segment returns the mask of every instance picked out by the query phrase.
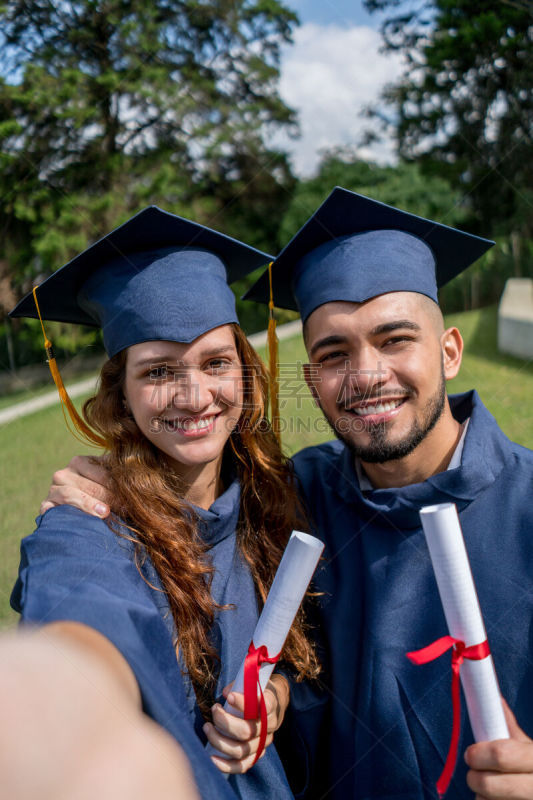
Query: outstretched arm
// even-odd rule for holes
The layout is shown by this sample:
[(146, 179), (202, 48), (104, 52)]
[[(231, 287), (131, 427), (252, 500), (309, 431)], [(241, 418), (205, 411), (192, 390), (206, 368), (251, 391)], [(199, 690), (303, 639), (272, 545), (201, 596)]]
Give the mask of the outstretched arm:
[(28, 633), (0, 635), (0, 771), (3, 795), (24, 800), (38, 797), (42, 800), (81, 800), (88, 797), (97, 797), (101, 800), (143, 800), (148, 797), (199, 799), (187, 758), (173, 739), (141, 711), (139, 690), (134, 675), (118, 650), (101, 634), (79, 623), (62, 622), (48, 625)]

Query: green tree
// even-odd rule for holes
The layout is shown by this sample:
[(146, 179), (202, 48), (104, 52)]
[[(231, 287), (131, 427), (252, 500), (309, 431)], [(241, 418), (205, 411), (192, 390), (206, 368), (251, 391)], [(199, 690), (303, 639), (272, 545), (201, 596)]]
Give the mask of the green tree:
[(281, 226), (280, 232), (282, 243), (286, 243), (313, 212), (325, 199), (333, 187), (337, 185), (422, 216), (450, 225), (460, 225), (465, 221), (466, 213), (462, 206), (460, 193), (452, 189), (446, 180), (437, 176), (427, 179), (417, 165), (404, 163), (393, 166), (382, 166), (354, 158), (348, 150), (338, 149), (325, 154), (315, 177), (301, 181), (296, 189)]
[[(292, 179), (285, 158), (264, 144), (273, 128), (295, 126), (293, 113), (280, 99), (277, 88), (280, 46), (289, 40), (297, 17), (277, 0), (85, 0), (55, 3), (44, 0), (10, 0), (0, 5), (0, 28), (3, 37), (0, 70), (0, 226), (5, 233), (3, 250), (19, 283), (26, 285), (36, 273), (48, 271), (147, 203), (157, 202), (169, 210), (191, 216), (221, 229), (240, 228), (250, 232), (245, 222), (232, 222), (241, 213), (253, 223), (252, 204), (282, 203)], [(266, 245), (252, 225), (252, 237), (258, 245)]]
[[(281, 127), (296, 130), (294, 114), (281, 100), (278, 91), (280, 46), (290, 41), (297, 18), (280, 0), (86, 0), (56, 3), (45, 0), (9, 0), (0, 3), (0, 253), (17, 296), (28, 290), (35, 279), (51, 271), (144, 206), (153, 203), (243, 239), (267, 251), (271, 247), (294, 182), (286, 157), (267, 145), (271, 133)], [(19, 364), (42, 358), (38, 327), (17, 320), (13, 324), (15, 347), (10, 346), (9, 365), (13, 365), (13, 351)], [(247, 307), (244, 320), (250, 330), (263, 326), (265, 318)], [(80, 345), (77, 336), (60, 331), (65, 356)], [(0, 331), (11, 334), (6, 322)], [(90, 335), (84, 342), (98, 341)]]
[[(419, 162), (426, 173), (443, 175), (468, 198), (472, 208), (473, 223), (479, 233), (505, 236), (513, 253), (516, 272), (525, 267), (527, 241), (533, 238), (533, 99), (533, 4), (528, 0), (440, 0), (364, 0), (368, 10), (386, 13), (382, 31), (385, 48), (403, 53), (407, 67), (402, 79), (387, 89), (383, 98), (393, 107), (389, 122), (396, 131), (400, 156)], [(382, 109), (374, 109), (374, 117), (384, 115)]]

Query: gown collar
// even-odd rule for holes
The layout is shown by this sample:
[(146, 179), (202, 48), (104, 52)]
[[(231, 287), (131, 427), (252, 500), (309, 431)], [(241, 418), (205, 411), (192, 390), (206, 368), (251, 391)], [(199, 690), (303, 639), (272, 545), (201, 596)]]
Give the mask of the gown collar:
[(471, 391), (465, 394), (449, 396), (452, 414), (461, 423), (470, 417), (460, 466), (434, 475), (423, 482), (398, 488), (377, 489), (363, 494), (360, 489), (352, 453), (347, 447), (343, 448), (339, 462), (341, 480), (337, 471), (330, 478), (332, 490), (346, 502), (357, 507), (358, 512), (367, 519), (374, 519), (377, 515), (395, 527), (414, 529), (420, 526), (418, 510), (425, 505), (447, 502), (455, 502), (460, 510), (464, 508), (482, 491), (497, 479), (511, 453), (511, 443), (499, 428), (495, 420), (482, 403), (476, 391)]
[(202, 537), (209, 548), (214, 546), (235, 532), (238, 521), (240, 509), (240, 480), (235, 476), (227, 489), (221, 494), (207, 510), (194, 505), (192, 506), (201, 521)]

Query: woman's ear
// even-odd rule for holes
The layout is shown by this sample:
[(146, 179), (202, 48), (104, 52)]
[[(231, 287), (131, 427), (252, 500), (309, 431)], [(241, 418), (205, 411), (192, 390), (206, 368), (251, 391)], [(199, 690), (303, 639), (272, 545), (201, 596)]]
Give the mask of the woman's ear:
[(461, 364), (464, 345), (463, 340), (459, 331), (455, 326), (446, 330), (441, 337), (441, 347), (443, 359), (443, 366), (445, 379), (448, 380), (455, 378), (459, 371)]

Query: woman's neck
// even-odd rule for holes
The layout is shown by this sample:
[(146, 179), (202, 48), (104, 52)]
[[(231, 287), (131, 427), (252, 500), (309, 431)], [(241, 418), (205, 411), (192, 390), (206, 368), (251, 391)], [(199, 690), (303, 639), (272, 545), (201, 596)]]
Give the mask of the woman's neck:
[(184, 496), (187, 501), (203, 509), (208, 509), (223, 491), (221, 473), (222, 460), (221, 458), (209, 463), (196, 466), (187, 467), (181, 464), (180, 475), (184, 484)]

